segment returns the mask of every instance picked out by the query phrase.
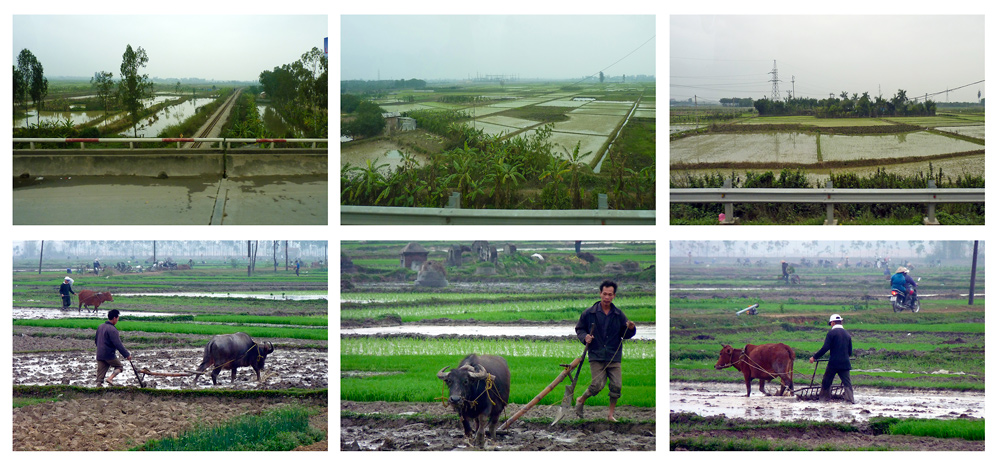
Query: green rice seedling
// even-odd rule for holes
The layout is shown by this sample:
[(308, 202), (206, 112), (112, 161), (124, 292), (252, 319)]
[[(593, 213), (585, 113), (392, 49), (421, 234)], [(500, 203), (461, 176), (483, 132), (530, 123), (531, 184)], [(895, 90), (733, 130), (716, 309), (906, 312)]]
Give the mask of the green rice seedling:
[(946, 420), (936, 419), (927, 419), (907, 418), (889, 426), (889, 433), (895, 435), (927, 436), (941, 438), (957, 438), (980, 441), (985, 440), (985, 419), (950, 419)]
[(323, 439), (326, 434), (309, 426), (308, 422), (310, 411), (304, 407), (292, 406), (268, 411), (260, 415), (245, 415), (213, 427), (199, 427), (183, 433), (178, 436), (149, 441), (136, 449), (151, 451), (288, 451), (300, 445), (307, 445)]
[[(341, 379), (341, 399), (353, 401), (403, 401), (426, 402), (440, 401), (448, 394), (442, 390), (444, 385), (436, 375), (439, 370), (445, 367), (455, 368), (468, 352), (461, 355), (406, 355), (382, 356), (341, 355), (341, 371), (376, 372), (401, 372), (393, 375), (350, 376)], [(562, 370), (559, 363), (569, 363), (573, 358), (531, 357), (506, 357), (511, 373), (511, 385), (510, 402), (524, 405), (555, 379)], [(638, 359), (623, 361), (623, 395), (618, 405), (627, 405), (651, 407), (655, 406), (655, 359)], [(556, 388), (543, 400), (542, 404), (560, 404), (563, 394), (563, 388)], [(585, 368), (581, 372), (576, 394), (581, 394), (590, 382), (589, 369)], [(588, 401), (588, 405), (607, 405), (608, 397), (604, 393)]]

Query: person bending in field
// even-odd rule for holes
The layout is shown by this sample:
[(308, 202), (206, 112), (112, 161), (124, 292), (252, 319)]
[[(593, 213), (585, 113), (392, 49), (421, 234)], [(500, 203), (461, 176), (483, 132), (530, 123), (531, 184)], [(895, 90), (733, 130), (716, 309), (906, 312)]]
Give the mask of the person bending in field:
[(117, 359), (116, 351), (121, 353), (126, 360), (131, 360), (131, 355), (123, 345), (120, 339), (118, 331), (115, 326), (119, 319), (120, 311), (112, 308), (108, 313), (108, 321), (100, 325), (95, 336), (95, 343), (97, 347), (97, 372), (96, 381), (97, 387), (101, 387), (105, 381), (105, 375), (111, 366), (115, 367), (112, 373), (106, 380), (110, 386), (114, 386), (113, 379), (123, 371), (123, 364)]
[(592, 379), (590, 386), (576, 402), (576, 412), (582, 419), (585, 400), (599, 393), (607, 382), (610, 400), (607, 420), (617, 422), (614, 416), (616, 404), (621, 395), (622, 383), (621, 360), (623, 340), (632, 338), (636, 333), (635, 324), (627, 318), (623, 312), (612, 303), (617, 291), (617, 284), (609, 279), (600, 284), (600, 294), (601, 300), (583, 312), (575, 328), (577, 336), (582, 343), (588, 345), (588, 349)]

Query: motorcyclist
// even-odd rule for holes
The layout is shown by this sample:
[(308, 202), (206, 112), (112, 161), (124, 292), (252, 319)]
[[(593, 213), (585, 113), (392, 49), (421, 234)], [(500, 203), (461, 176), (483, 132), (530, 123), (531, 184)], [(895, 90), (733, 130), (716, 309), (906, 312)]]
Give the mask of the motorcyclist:
[[(912, 307), (912, 303), (916, 298), (916, 294), (915, 289), (918, 285), (917, 284), (908, 273), (908, 269), (904, 267), (899, 267), (890, 279), (892, 289), (904, 294), (904, 301), (901, 305)], [(909, 287), (913, 287), (913, 292), (911, 296)]]

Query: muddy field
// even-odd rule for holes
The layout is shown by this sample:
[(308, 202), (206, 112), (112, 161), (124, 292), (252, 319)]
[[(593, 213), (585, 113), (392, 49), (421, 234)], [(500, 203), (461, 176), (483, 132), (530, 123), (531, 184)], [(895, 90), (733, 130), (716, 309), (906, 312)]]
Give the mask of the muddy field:
[[(572, 412), (555, 426), (549, 427), (550, 421), (529, 421), (533, 419), (551, 419), (556, 413), (558, 406), (544, 405), (533, 408), (505, 431), (498, 430), (497, 441), (487, 440), (486, 449), (504, 451), (579, 450), (655, 450), (656, 440), (655, 408), (618, 407), (615, 415), (621, 422), (594, 421), (606, 414), (606, 407), (586, 407), (584, 421), (580, 423)], [(409, 450), (442, 451), (473, 449), (464, 437), (460, 421), (451, 408), (438, 403), (421, 403), (359, 402), (341, 401), (341, 450)], [(522, 405), (509, 404), (500, 423), (519, 409)]]
[[(74, 336), (76, 329), (15, 327), (13, 339), (13, 385), (61, 385), (94, 386), (96, 367), (93, 339)], [(304, 344), (303, 340), (269, 339), (277, 348), (266, 360), (265, 369), (261, 374), (262, 382), (258, 384), (252, 370), (247, 367), (237, 369), (237, 383), (230, 384), (231, 371), (224, 371), (219, 374), (220, 387), (247, 390), (251, 389), (328, 388), (328, 358), (326, 349), (294, 347)], [(165, 343), (200, 342), (204, 336), (155, 333), (127, 332), (122, 335), (123, 341), (130, 350), (137, 369), (146, 368), (154, 372), (181, 373), (195, 370), (200, 364), (203, 353), (202, 347), (177, 348)], [(191, 377), (147, 376), (145, 380), (155, 380), (155, 388), (177, 389), (191, 387)], [(139, 386), (130, 365), (123, 361), (126, 370), (115, 379), (118, 385)], [(211, 388), (212, 384), (209, 375), (198, 378), (197, 388)], [(129, 339), (144, 339), (146, 343), (137, 348)], [(310, 341), (314, 345), (326, 342)]]
[[(179, 433), (197, 425), (217, 423), (239, 415), (260, 413), (267, 409), (291, 405), (321, 406), (321, 411), (309, 419), (312, 426), (327, 431), (327, 409), (325, 400), (281, 399), (254, 398), (250, 399), (224, 398), (186, 398), (182, 399), (154, 396), (123, 389), (90, 395), (71, 393), (65, 394), (72, 397), (59, 401), (25, 406), (13, 410), (13, 450), (51, 451), (56, 450), (90, 451), (95, 450), (120, 450), (138, 446), (149, 440)], [(315, 450), (327, 450), (327, 441), (321, 441), (302, 449)]]
[[(848, 404), (841, 401), (822, 402), (814, 401), (803, 401), (791, 396), (765, 396), (759, 392), (756, 381), (752, 385), (751, 397), (746, 397), (744, 383), (671, 382), (670, 404), (671, 412), (689, 412), (704, 416), (724, 415), (728, 418), (752, 419), (834, 421), (840, 422), (863, 421), (879, 416), (949, 419), (958, 418), (985, 418), (985, 394), (981, 392), (965, 392), (946, 390), (912, 389), (891, 389), (856, 386), (855, 391), (855, 404)], [(797, 383), (796, 388), (809, 386)], [(771, 384), (769, 391), (778, 388)]]
[[(231, 384), (231, 371), (223, 370), (218, 377), (221, 387), (244, 390), (302, 388), (307, 389), (328, 388), (328, 365), (326, 351), (311, 349), (277, 349), (267, 357), (259, 385), (251, 367), (238, 368), (236, 382)], [(13, 360), (13, 385), (60, 385), (93, 386), (95, 381), (96, 365), (93, 351), (68, 351), (51, 353), (15, 354)], [(187, 349), (158, 349), (133, 352), (133, 362), (140, 370), (144, 368), (156, 373), (182, 373), (196, 370), (201, 361), (202, 349), (191, 348)], [(154, 388), (167, 389), (193, 388), (191, 377), (146, 376), (145, 381), (155, 380)], [(128, 362), (124, 360), (125, 372), (115, 378), (116, 385), (138, 386), (138, 382)], [(199, 388), (212, 388), (210, 375), (202, 375), (195, 385)]]

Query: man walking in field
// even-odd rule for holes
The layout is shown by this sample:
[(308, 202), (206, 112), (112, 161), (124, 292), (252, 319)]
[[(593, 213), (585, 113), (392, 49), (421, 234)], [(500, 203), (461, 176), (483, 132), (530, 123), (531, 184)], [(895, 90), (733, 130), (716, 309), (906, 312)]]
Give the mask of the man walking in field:
[(575, 328), (576, 333), (581, 343), (588, 344), (592, 381), (586, 392), (576, 400), (576, 412), (582, 419), (585, 400), (599, 393), (607, 382), (610, 400), (607, 420), (617, 422), (614, 416), (616, 404), (621, 395), (622, 382), (621, 361), (623, 340), (632, 338), (636, 333), (635, 324), (627, 318), (623, 312), (612, 303), (617, 291), (617, 284), (610, 280), (604, 280), (600, 286), (601, 300), (583, 312)]
[(72, 279), (68, 277), (64, 277), (64, 281), (59, 288), (59, 292), (62, 298), (63, 308), (68, 308), (71, 303), (71, 299), (70, 294), (75, 294), (72, 288)]
[(844, 399), (850, 403), (854, 403), (853, 391), (850, 376), (851, 365), (850, 360), (853, 350), (851, 336), (843, 327), (842, 317), (838, 314), (832, 314), (828, 323), (831, 327), (826, 336), (824, 344), (809, 360), (812, 364), (829, 350), (830, 358), (822, 380), (820, 396), (821, 401), (829, 401), (831, 397), (831, 388), (834, 375), (839, 375), (844, 389)]
[(106, 379), (109, 385), (114, 385), (113, 379), (123, 371), (123, 364), (117, 359), (116, 351), (121, 353), (126, 360), (131, 360), (131, 355), (123, 345), (120, 339), (118, 331), (115, 326), (119, 319), (120, 311), (112, 308), (108, 313), (108, 321), (100, 325), (95, 336), (95, 343), (97, 347), (97, 371), (96, 382), (98, 387), (102, 386), (105, 380), (105, 375), (111, 366), (115, 367), (112, 374)]

